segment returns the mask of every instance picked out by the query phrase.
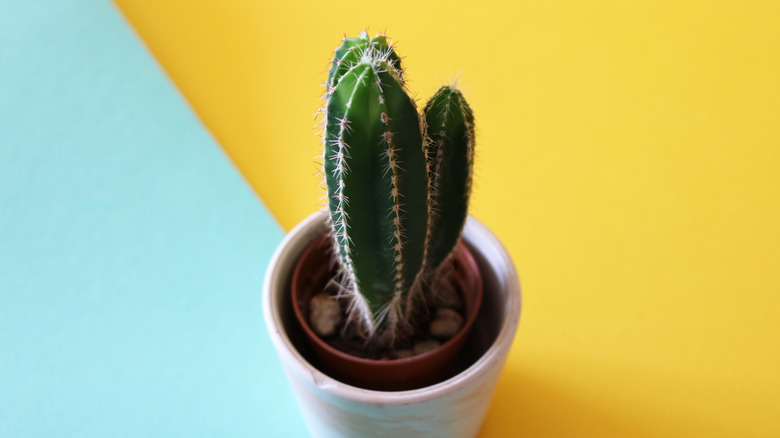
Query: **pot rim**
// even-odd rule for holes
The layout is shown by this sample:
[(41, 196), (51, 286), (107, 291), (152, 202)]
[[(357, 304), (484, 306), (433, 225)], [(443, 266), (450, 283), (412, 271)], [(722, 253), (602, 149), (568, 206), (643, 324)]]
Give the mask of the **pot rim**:
[(498, 263), (492, 267), (502, 276), (498, 279), (507, 290), (508, 299), (505, 304), (505, 319), (494, 342), (480, 358), (462, 372), (442, 382), (416, 389), (399, 391), (380, 391), (361, 388), (341, 382), (325, 374), (309, 363), (297, 350), (285, 332), (279, 309), (285, 294), (274, 292), (285, 288), (300, 256), (312, 241), (326, 230), (327, 211), (321, 210), (311, 214), (290, 231), (274, 253), (265, 276), (263, 288), (263, 313), (272, 341), (284, 364), (291, 367), (291, 371), (301, 376), (309, 376), (313, 385), (336, 396), (359, 402), (393, 404), (417, 403), (437, 398), (465, 386), (467, 382), (480, 376), (496, 362), (503, 360), (503, 351), (510, 347), (519, 323), (521, 296), (519, 281), (516, 270), (507, 252), (498, 240), (482, 223), (470, 216), (464, 228), (463, 240), (474, 254)]

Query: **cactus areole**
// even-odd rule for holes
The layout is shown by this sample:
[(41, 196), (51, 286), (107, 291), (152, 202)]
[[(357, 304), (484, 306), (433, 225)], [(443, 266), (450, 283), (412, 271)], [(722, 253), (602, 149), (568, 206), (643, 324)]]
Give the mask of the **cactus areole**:
[(420, 112), (407, 92), (400, 58), (385, 35), (370, 37), (364, 32), (356, 38), (345, 38), (335, 52), (326, 82), (322, 159), (327, 192), (331, 240), (336, 260), (334, 296), (345, 309), (341, 332), (358, 333), (365, 344), (392, 350), (419, 330), (420, 316), (437, 311), (430, 305), (438, 300), (438, 287), (456, 287), (444, 277), (452, 276), (454, 256), (466, 218), (471, 189), (474, 140), (474, 117), (461, 92), (453, 85), (442, 86)]

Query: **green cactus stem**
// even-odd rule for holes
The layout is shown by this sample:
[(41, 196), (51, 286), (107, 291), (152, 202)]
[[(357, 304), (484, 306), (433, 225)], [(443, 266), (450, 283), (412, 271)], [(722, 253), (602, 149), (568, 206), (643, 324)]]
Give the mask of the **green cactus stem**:
[(388, 66), (393, 68), (397, 72), (399, 80), (403, 83), (403, 71), (401, 67), (401, 60), (394, 50), (392, 45), (387, 41), (387, 37), (380, 34), (370, 38), (365, 30), (356, 38), (344, 38), (341, 45), (335, 50), (328, 76), (326, 87), (329, 93), (343, 75), (360, 60), (364, 53), (370, 50), (386, 59)]
[(415, 105), (406, 92), (396, 66), (397, 58), (381, 38), (376, 40), (378, 48), (368, 43), (362, 50), (337, 55), (333, 70), (338, 70), (326, 97), (326, 126), (324, 144), (324, 165), (332, 230), (343, 272), (345, 293), (351, 297), (350, 320), (362, 321), (366, 334), (393, 333), (403, 321), (403, 316), (421, 272), (425, 251), (428, 216), (428, 177), (420, 118)]
[(423, 112), (428, 136), (427, 157), (429, 168), (431, 199), (431, 227), (429, 231), (426, 264), (427, 275), (432, 275), (453, 251), (461, 234), (468, 212), (468, 206), (472, 183), (472, 173), (474, 154), (474, 116), (461, 92), (453, 85), (441, 87), (426, 105)]

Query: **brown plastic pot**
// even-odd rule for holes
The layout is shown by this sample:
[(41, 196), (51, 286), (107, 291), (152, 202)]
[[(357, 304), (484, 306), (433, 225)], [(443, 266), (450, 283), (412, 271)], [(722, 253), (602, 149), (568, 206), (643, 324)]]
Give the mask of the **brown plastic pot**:
[(374, 360), (357, 357), (338, 350), (327, 343), (314, 333), (304, 315), (308, 315), (308, 304), (312, 296), (323, 291), (334, 274), (332, 242), (328, 235), (324, 234), (314, 241), (306, 250), (297, 264), (291, 282), (292, 308), (306, 338), (322, 371), (334, 378), (348, 384), (368, 389), (390, 391), (400, 391), (424, 387), (446, 380), (461, 370), (460, 361), (455, 359), (468, 336), (479, 311), (482, 300), (483, 284), (478, 264), (466, 246), (459, 242), (454, 257), (454, 279), (462, 298), (465, 317), (464, 325), (458, 333), (434, 350), (408, 358), (398, 359)]

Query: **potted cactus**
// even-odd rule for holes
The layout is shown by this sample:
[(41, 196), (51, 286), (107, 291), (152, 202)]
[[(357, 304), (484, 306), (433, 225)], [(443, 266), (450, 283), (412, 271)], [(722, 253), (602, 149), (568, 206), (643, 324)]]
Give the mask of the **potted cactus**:
[(267, 324), (301, 402), (313, 434), (324, 436), (396, 436), (402, 431), (444, 436), (473, 436), (478, 429), (514, 333), (519, 315), (519, 285), (510, 259), (492, 234), (471, 218), (466, 226), (474, 152), (474, 116), (462, 93), (453, 85), (442, 86), (420, 113), (406, 91), (400, 57), (384, 35), (370, 37), (364, 32), (356, 38), (346, 38), (335, 53), (326, 84), (323, 167), (327, 186), (328, 212), (318, 212), (293, 230), (277, 252), (267, 274), (264, 297)]

